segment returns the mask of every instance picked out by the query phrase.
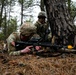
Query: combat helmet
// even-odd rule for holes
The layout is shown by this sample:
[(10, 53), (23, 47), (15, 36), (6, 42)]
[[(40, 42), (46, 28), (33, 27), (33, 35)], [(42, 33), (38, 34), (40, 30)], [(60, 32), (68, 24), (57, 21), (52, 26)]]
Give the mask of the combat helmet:
[(46, 18), (46, 15), (44, 11), (40, 11), (42, 12), (39, 12), (38, 17), (39, 18), (44, 17), (42, 18)]
[(31, 34), (37, 33), (36, 32), (36, 28), (33, 24), (29, 22), (25, 22), (24, 25), (23, 23), (20, 29), (20, 31), (21, 35), (28, 36)]

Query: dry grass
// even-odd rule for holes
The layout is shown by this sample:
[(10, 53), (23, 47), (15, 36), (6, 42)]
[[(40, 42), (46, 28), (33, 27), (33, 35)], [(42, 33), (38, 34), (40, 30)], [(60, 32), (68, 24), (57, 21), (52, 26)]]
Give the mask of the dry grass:
[(8, 56), (8, 54), (6, 53), (0, 53), (0, 75), (76, 75), (76, 54), (65, 54), (64, 58), (63, 56), (53, 57), (45, 57), (47, 58), (43, 57), (39, 57), (35, 55), (28, 54), (20, 56)]

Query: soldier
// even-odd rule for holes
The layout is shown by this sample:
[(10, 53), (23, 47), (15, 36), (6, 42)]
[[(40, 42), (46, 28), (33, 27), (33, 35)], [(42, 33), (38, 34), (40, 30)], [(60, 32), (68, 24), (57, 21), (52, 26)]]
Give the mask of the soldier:
[[(28, 46), (21, 50), (16, 50), (15, 47), (15, 42), (17, 41), (21, 41), (19, 40), (23, 41), (27, 41), (31, 39), (32, 36), (33, 38), (33, 34), (34, 35), (36, 31), (36, 27), (30, 23), (28, 22), (26, 22), (21, 26), (20, 31), (21, 32), (14, 32), (11, 34), (10, 35), (7, 39), (7, 43), (8, 51), (9, 55), (18, 55), (30, 52), (31, 49), (30, 48), (34, 46)], [(39, 50), (40, 47), (38, 46), (36, 46), (36, 50)]]
[(49, 34), (47, 33), (48, 31), (48, 25), (46, 21), (45, 22), (46, 18), (46, 15), (44, 11), (41, 11), (38, 15), (38, 22), (37, 20), (35, 24), (34, 24), (37, 28), (37, 34), (41, 35), (40, 36), (40, 37), (45, 38), (47, 36), (45, 34), (48, 34), (48, 40), (49, 38), (51, 41), (51, 36), (52, 38), (51, 33), (50, 31)]

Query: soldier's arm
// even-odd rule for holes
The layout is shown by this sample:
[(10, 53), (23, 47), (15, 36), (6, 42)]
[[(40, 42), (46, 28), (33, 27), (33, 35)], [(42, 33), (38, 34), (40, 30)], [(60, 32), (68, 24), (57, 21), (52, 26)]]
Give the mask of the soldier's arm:
[(15, 37), (13, 33), (7, 38), (7, 43), (8, 51), (9, 55), (20, 55), (20, 51), (16, 51), (15, 46), (16, 37)]

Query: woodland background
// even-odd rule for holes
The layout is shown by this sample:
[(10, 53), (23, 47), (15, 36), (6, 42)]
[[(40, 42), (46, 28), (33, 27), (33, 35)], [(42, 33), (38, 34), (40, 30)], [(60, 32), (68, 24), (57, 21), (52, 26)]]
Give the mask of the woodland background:
[[(20, 25), (25, 21), (29, 21), (33, 23), (37, 16), (36, 13), (37, 13), (38, 15), (37, 10), (35, 10), (36, 8), (40, 10), (44, 10), (43, 5), (44, 7), (43, 2), (43, 0), (39, 1), (41, 0), (0, 0), (0, 40), (5, 40), (13, 31), (17, 31)], [(67, 0), (66, 3), (66, 5), (70, 14), (73, 19), (74, 20), (75, 20), (76, 14), (76, 2), (70, 1), (72, 0)], [(16, 15), (20, 14), (19, 15), (19, 16)], [(19, 7), (18, 9), (16, 8)], [(16, 14), (15, 12), (16, 9)], [(16, 6), (18, 7), (15, 7)]]
[[(39, 12), (36, 8), (38, 7), (39, 10), (44, 10), (42, 11), (46, 10), (44, 8), (43, 0), (15, 0), (0, 0), (0, 75), (76, 75), (76, 52), (75, 54), (69, 53), (64, 53), (59, 56), (55, 57), (50, 56), (49, 57), (47, 53), (43, 54), (44, 53), (40, 54), (45, 56), (41, 56), (34, 54), (26, 54), (18, 56), (9, 56), (8, 53), (4, 52), (3, 51), (3, 41), (6, 40), (7, 37), (14, 31), (18, 31), (19, 26), (21, 26), (21, 25), (24, 21), (28, 21), (33, 23), (36, 17), (37, 17), (36, 14), (37, 10)], [(66, 5), (69, 13), (71, 16), (71, 18), (74, 22), (76, 15), (76, 2), (72, 2), (71, 0), (64, 0), (66, 1)], [(59, 1), (57, 0), (49, 0), (52, 1)], [(16, 8), (15, 5), (18, 7), (20, 8), (18, 9)], [(35, 13), (32, 11), (36, 9)], [(15, 11), (16, 9), (16, 13), (14, 13)], [(19, 17), (17, 16), (19, 13)], [(49, 54), (51, 54), (50, 51)]]

